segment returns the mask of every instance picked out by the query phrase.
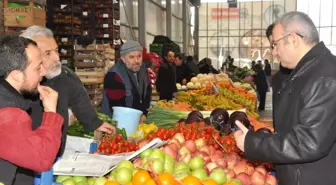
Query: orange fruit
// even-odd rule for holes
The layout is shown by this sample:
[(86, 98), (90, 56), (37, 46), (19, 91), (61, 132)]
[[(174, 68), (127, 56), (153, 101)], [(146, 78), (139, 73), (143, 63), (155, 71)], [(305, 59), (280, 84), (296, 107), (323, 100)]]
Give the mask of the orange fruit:
[(174, 177), (171, 175), (167, 173), (163, 173), (159, 174), (158, 178), (161, 184), (162, 185), (175, 185), (177, 183)]
[(120, 185), (120, 184), (114, 181), (108, 181), (103, 185)]
[(135, 173), (132, 180), (132, 184), (135, 185), (142, 185), (147, 181), (152, 178), (148, 172), (149, 171), (143, 170), (139, 170), (139, 171)]
[(130, 182), (125, 185), (134, 185), (132, 184), (134, 183)]
[(186, 185), (202, 185), (202, 183), (197, 177), (191, 176), (187, 176), (189, 177), (185, 177), (182, 181), (183, 184)]
[(150, 179), (146, 181), (143, 185), (157, 185), (154, 179)]
[(205, 185), (218, 185), (218, 184), (215, 180), (211, 179), (206, 179), (201, 182)]

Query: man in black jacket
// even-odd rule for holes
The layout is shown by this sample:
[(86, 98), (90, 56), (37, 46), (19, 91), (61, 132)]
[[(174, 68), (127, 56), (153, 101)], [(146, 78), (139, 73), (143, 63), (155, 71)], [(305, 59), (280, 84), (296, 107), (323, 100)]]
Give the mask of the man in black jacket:
[(164, 58), (163, 63), (160, 64), (160, 66), (156, 82), (156, 89), (158, 93), (159, 91), (160, 100), (172, 100), (173, 96), (174, 93), (177, 92), (176, 81), (176, 69), (174, 65), (173, 64), (175, 59), (175, 55), (173, 51), (167, 51)]
[(336, 148), (335, 144), (336, 140), (336, 119), (335, 115), (336, 109), (336, 98), (335, 94), (336, 88), (336, 58), (326, 47), (323, 42), (319, 42), (319, 34), (313, 22), (306, 14), (299, 12), (289, 12), (284, 15), (276, 22), (272, 33), (273, 39), (273, 55), (278, 58), (282, 65), (293, 70), (277, 95), (278, 104), (275, 108), (275, 118), (276, 122), (274, 134), (261, 133), (257, 133), (250, 131), (239, 122), (236, 122), (240, 129), (234, 134), (237, 145), (245, 154), (249, 160), (253, 160), (271, 162), (276, 165), (276, 175), (280, 185), (293, 185), (302, 184), (306, 185), (327, 184), (335, 184), (336, 180), (334, 173), (336, 169)]

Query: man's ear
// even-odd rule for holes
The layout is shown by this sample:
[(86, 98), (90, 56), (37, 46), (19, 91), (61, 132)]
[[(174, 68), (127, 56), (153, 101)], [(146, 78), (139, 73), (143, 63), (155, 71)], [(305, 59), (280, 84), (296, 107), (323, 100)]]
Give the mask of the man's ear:
[(7, 78), (10, 78), (14, 81), (18, 83), (20, 83), (24, 77), (24, 75), (22, 71), (18, 70), (14, 70), (10, 72)]

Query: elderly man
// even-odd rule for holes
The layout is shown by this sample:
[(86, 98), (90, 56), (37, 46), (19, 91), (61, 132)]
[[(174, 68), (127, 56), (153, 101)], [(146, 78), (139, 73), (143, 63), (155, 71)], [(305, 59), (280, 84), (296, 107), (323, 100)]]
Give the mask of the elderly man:
[(275, 109), (275, 134), (257, 133), (250, 131), (237, 121), (240, 130), (236, 131), (234, 135), (238, 146), (245, 154), (248, 159), (269, 162), (276, 164), (276, 174), (279, 181), (279, 185), (293, 185), (302, 184), (306, 185), (327, 184), (335, 184), (336, 180), (335, 174), (336, 166), (336, 148), (335, 144), (336, 140), (336, 98), (335, 94), (336, 88), (336, 59), (326, 47), (323, 42), (319, 42), (319, 34), (313, 22), (306, 14), (299, 12), (290, 12), (285, 14), (276, 22), (272, 32), (272, 36), (273, 56), (278, 58), (282, 65), (293, 70), (278, 93), (276, 97), (278, 104)]
[[(63, 123), (63, 119), (56, 111), (58, 93), (48, 87), (38, 85), (45, 74), (45, 70), (42, 66), (42, 57), (36, 43), (31, 40), (15, 36), (17, 37), (5, 37), (1, 39), (0, 44), (0, 144), (0, 182), (9, 185), (13, 184), (19, 166), (29, 171), (33, 170), (39, 172), (48, 170), (52, 167), (60, 146), (61, 138), (61, 128)], [(41, 126), (35, 131), (32, 130), (32, 121), (28, 114), (32, 102), (24, 97), (28, 95), (38, 94), (44, 106), (42, 115)], [(32, 182), (22, 182), (21, 185), (32, 184)]]
[(104, 80), (104, 88), (102, 108), (101, 107), (102, 112), (112, 117), (112, 106), (119, 106), (133, 108), (142, 111), (143, 115), (147, 115), (148, 110), (150, 103), (151, 98), (152, 90), (147, 71), (146, 67), (142, 64), (142, 54), (143, 48), (138, 42), (130, 40), (123, 44), (120, 51), (121, 56), (121, 60), (117, 61), (115, 64), (107, 73)]

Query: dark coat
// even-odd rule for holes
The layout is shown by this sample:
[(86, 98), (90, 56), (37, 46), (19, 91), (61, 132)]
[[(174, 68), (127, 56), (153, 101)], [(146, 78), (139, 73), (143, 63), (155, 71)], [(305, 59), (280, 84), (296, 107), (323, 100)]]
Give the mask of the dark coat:
[(177, 92), (176, 81), (176, 69), (174, 65), (165, 60), (164, 60), (163, 64), (162, 62), (159, 69), (157, 78), (156, 83), (156, 90), (161, 94), (167, 94), (171, 95), (175, 92)]
[(280, 185), (298, 185), (335, 184), (336, 180), (335, 172), (336, 168), (336, 148), (335, 144), (336, 140), (336, 98), (335, 94), (336, 90), (336, 57), (332, 55), (322, 42), (314, 47), (303, 57), (277, 94), (278, 104), (275, 108), (275, 134), (257, 133), (249, 131), (246, 136), (245, 141), (245, 155), (250, 160), (266, 161), (276, 164), (276, 175)]
[(254, 77), (254, 81), (256, 85), (257, 91), (260, 93), (267, 92), (268, 86), (268, 85), (265, 73), (262, 69), (261, 71), (258, 71), (256, 75)]
[(271, 66), (268, 62), (268, 64), (265, 64), (265, 68), (264, 69), (266, 76), (271, 76)]

